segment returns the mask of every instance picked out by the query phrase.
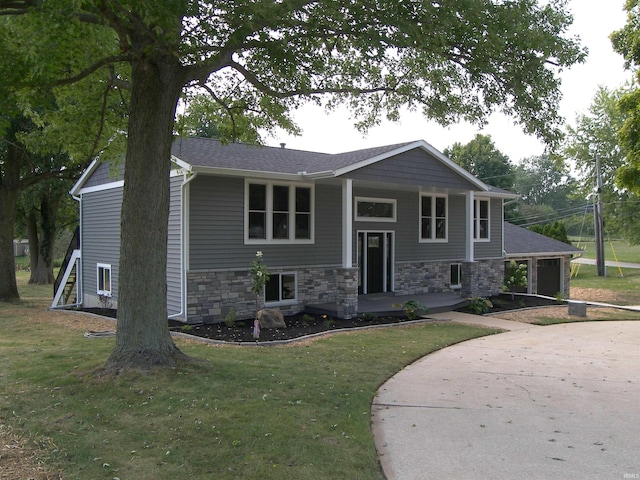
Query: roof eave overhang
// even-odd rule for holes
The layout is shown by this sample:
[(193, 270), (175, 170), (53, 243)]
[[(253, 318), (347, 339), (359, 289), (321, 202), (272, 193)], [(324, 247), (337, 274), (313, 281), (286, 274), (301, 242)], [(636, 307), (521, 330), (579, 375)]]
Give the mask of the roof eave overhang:
[(191, 171), (198, 174), (207, 175), (234, 176), (235, 177), (254, 178), (280, 180), (295, 181), (301, 181), (310, 180), (310, 176), (303, 172), (294, 174), (281, 172), (275, 172), (227, 168), (219, 167), (191, 166)]
[(534, 257), (553, 257), (573, 255), (582, 256), (582, 252), (570, 251), (563, 252), (539, 252), (507, 253), (505, 254), (505, 258), (511, 258)]
[(99, 165), (99, 160), (95, 158), (85, 170), (70, 190), (69, 193), (74, 197), (78, 197), (83, 186), (91, 175), (97, 168)]

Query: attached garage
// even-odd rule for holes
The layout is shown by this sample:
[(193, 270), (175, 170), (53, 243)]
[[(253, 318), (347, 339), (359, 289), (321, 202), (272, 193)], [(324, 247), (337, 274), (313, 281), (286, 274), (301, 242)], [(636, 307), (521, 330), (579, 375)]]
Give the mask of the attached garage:
[(519, 264), (523, 263), (527, 265), (528, 286), (526, 290), (530, 293), (554, 297), (559, 294), (566, 298), (570, 296), (570, 264), (572, 256), (579, 256), (584, 252), (573, 246), (531, 231), (527, 229), (505, 222), (504, 227), (505, 273), (510, 261), (515, 261)]

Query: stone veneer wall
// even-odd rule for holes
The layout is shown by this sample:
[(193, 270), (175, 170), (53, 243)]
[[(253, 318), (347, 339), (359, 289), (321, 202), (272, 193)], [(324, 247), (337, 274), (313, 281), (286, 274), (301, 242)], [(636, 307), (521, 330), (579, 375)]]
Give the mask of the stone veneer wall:
[[(248, 270), (209, 270), (187, 272), (187, 317), (189, 323), (205, 322), (210, 323), (220, 322), (235, 308), (237, 319), (246, 319), (254, 317), (256, 308), (255, 297), (251, 291), (251, 279)], [(338, 273), (338, 268), (334, 266), (325, 267), (298, 267), (283, 269), (271, 269), (272, 274), (296, 272), (297, 276), (297, 300), (296, 304), (276, 306), (286, 315), (293, 314), (302, 311), (305, 305), (313, 303), (333, 303), (337, 301), (336, 285), (345, 281)], [(260, 299), (259, 308), (264, 308), (264, 301)], [(356, 287), (356, 304), (357, 302), (357, 285)]]
[(504, 280), (504, 264), (502, 258), (493, 260), (481, 260), (474, 262), (458, 262), (454, 261), (438, 262), (400, 262), (396, 263), (395, 280), (395, 294), (400, 295), (412, 295), (432, 293), (442, 293), (451, 292), (450, 281), (450, 265), (455, 264), (461, 264), (462, 288), (460, 292), (463, 296), (490, 296), (501, 292), (501, 287)]
[(467, 297), (473, 297), (480, 296), (485, 297), (500, 294), (504, 283), (505, 268), (503, 259), (494, 259), (490, 260), (481, 260), (474, 262), (462, 262), (462, 294)]

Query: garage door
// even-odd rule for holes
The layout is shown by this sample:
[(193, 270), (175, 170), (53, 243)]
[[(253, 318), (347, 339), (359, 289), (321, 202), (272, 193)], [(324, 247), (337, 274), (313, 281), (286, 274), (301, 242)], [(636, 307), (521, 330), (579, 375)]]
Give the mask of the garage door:
[(544, 259), (538, 260), (537, 265), (538, 294), (555, 297), (558, 293), (562, 292), (561, 285), (561, 259), (557, 258), (553, 259)]

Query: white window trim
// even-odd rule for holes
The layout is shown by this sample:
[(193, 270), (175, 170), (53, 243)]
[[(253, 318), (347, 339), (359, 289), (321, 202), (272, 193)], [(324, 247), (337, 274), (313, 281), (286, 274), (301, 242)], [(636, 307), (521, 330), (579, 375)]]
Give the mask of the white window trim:
[(286, 271), (281, 272), (270, 273), (270, 279), (276, 275), (280, 277), (279, 284), (279, 297), (281, 293), (281, 280), (283, 275), (292, 275), (294, 278), (294, 297), (295, 298), (291, 299), (272, 301), (266, 301), (266, 293), (263, 289), (263, 298), (265, 306), (279, 306), (294, 305), (298, 303), (298, 277), (297, 272), (293, 271)]
[[(419, 208), (418, 231), (418, 237), (419, 243), (447, 243), (448, 241), (449, 208), (448, 203), (448, 195), (444, 194), (420, 193), (419, 198)], [(436, 218), (435, 214), (436, 208), (436, 202), (432, 200), (432, 208), (431, 217), (433, 221), (432, 230), (432, 238), (422, 238), (422, 223), (423, 219), (422, 204), (422, 197), (430, 197), (434, 200), (437, 198), (445, 198), (445, 238), (435, 238), (436, 230)]]
[[(364, 197), (356, 196), (354, 200), (354, 207), (355, 221), (368, 222), (381, 222), (392, 223), (396, 222), (397, 212), (397, 199), (386, 198)], [(358, 215), (358, 202), (383, 203), (388, 204), (392, 204), (393, 214), (392, 218), (376, 217), (362, 217)]]
[[(286, 182), (274, 182), (245, 179), (244, 206), (244, 244), (249, 245), (280, 244), (311, 244), (315, 243), (315, 185), (313, 184)], [(266, 185), (266, 217), (265, 221), (266, 239), (257, 239), (249, 237), (249, 184)], [(289, 239), (273, 239), (273, 186), (285, 186), (289, 187)], [(295, 190), (297, 187), (310, 189), (310, 239), (296, 239), (295, 236)]]
[[(473, 214), (474, 218), (474, 241), (479, 243), (484, 242), (491, 242), (491, 202), (489, 198), (477, 197), (474, 200), (474, 210)], [(479, 216), (476, 218), (475, 212), (480, 210), (479, 207), (479, 202), (487, 201), (487, 238), (480, 238), (476, 236), (476, 232), (480, 232), (479, 224), (480, 220)]]
[(462, 265), (459, 263), (454, 263), (450, 264), (450, 270), (453, 266), (457, 267), (458, 271), (458, 283), (456, 284), (451, 283), (451, 269), (450, 272), (450, 277), (449, 281), (450, 285), (450, 288), (455, 289), (461, 289), (462, 287)]
[(96, 281), (97, 279), (96, 287), (97, 295), (108, 297), (112, 297), (112, 288), (109, 290), (101, 290), (99, 287), (101, 282), (100, 273), (102, 268), (102, 271), (109, 270), (109, 284), (111, 288), (113, 280), (112, 272), (112, 268), (110, 264), (97, 263), (96, 274)]

